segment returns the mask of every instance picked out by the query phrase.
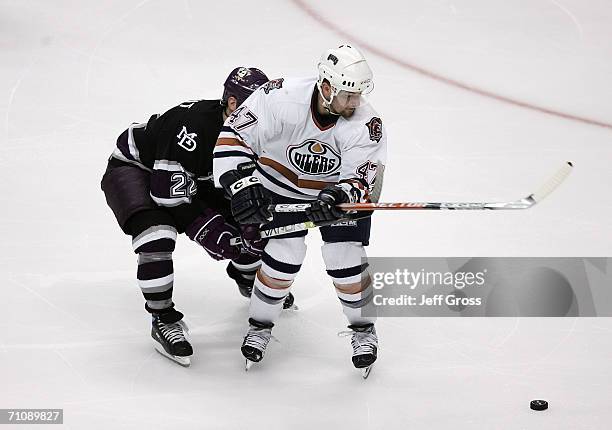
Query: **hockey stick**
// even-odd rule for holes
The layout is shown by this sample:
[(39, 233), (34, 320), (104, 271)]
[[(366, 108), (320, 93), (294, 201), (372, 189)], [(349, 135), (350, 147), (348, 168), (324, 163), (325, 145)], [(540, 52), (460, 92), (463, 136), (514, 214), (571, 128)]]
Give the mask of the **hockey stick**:
[[(261, 238), (265, 239), (290, 233), (302, 231), (314, 228), (342, 223), (349, 221), (354, 221), (366, 218), (370, 216), (370, 214), (366, 215), (358, 216), (353, 216), (323, 223), (316, 224), (311, 221), (307, 221), (290, 225), (282, 226), (260, 231)], [(243, 242), (241, 238), (234, 238), (230, 240), (230, 245), (233, 246), (239, 245)], [(302, 212), (298, 210), (291, 210), (291, 212)], [(303, 204), (297, 204), (289, 206), (300, 206)], [(285, 206), (283, 205), (273, 205), (270, 207), (279, 206)], [(307, 208), (311, 204), (305, 204)]]
[[(303, 222), (284, 226), (282, 226), (266, 230), (261, 230), (260, 233), (262, 239), (265, 239), (280, 235), (302, 231), (309, 229), (319, 227), (310, 221)], [(238, 237), (230, 239), (230, 245), (233, 246), (242, 245), (242, 238)]]
[[(505, 210), (528, 209), (540, 202), (558, 187), (572, 171), (573, 166), (572, 162), (566, 162), (558, 171), (533, 193), (524, 198), (515, 201), (497, 202), (413, 202), (391, 203), (350, 203), (337, 205), (343, 210), (358, 211), (387, 210)], [(294, 232), (301, 231), (322, 226), (309, 221), (304, 222), (260, 231), (262, 238), (268, 238)], [(310, 203), (301, 203), (299, 204), (280, 204), (268, 206), (271, 213), (296, 213), (303, 212), (310, 207)], [(232, 245), (239, 245), (242, 241), (238, 238), (231, 241)], [(352, 219), (348, 218), (324, 224), (329, 225)], [(355, 219), (366, 218), (360, 217)]]
[[(390, 203), (346, 203), (338, 205), (339, 208), (348, 211), (396, 210), (505, 210), (526, 209), (530, 208), (541, 201), (551, 193), (562, 183), (572, 170), (573, 166), (572, 162), (566, 162), (561, 168), (536, 191), (524, 198), (515, 201), (497, 202), (412, 202)], [(269, 209), (273, 212), (302, 212), (309, 207), (308, 203), (304, 204), (288, 204), (272, 205)]]

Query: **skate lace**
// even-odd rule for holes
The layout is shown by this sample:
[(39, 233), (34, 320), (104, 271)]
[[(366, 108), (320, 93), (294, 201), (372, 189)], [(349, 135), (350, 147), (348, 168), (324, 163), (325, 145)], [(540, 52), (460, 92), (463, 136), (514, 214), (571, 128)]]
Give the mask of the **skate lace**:
[(245, 335), (244, 345), (253, 347), (261, 351), (265, 350), (271, 338), (275, 338), (271, 334), (271, 329), (250, 328), (250, 329), (246, 336)]
[(183, 341), (187, 341), (184, 332), (184, 327), (181, 322), (171, 323), (163, 323), (159, 322), (158, 325), (160, 331), (165, 339), (169, 342), (173, 344)]
[(375, 332), (368, 330), (364, 331), (360, 331), (346, 330), (338, 333), (338, 337), (344, 337), (352, 335), (351, 341), (351, 345), (353, 349), (353, 355), (358, 355), (365, 354), (374, 353), (375, 349), (377, 346), (377, 337)]

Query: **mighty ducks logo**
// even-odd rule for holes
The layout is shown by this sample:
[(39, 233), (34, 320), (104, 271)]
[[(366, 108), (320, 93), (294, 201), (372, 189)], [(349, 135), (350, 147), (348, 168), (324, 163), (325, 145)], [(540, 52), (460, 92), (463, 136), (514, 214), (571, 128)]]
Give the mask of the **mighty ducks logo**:
[(381, 119), (377, 117), (373, 117), (370, 121), (365, 124), (368, 128), (370, 140), (378, 142), (382, 139), (382, 123)]
[(327, 175), (332, 173), (339, 169), (340, 165), (340, 156), (329, 144), (313, 139), (309, 139), (298, 145), (293, 145), (288, 147), (286, 152), (287, 158), (292, 166), (302, 173), (310, 175)]
[(240, 80), (244, 79), (247, 76), (251, 74), (251, 71), (248, 69), (244, 67), (240, 67), (236, 74)]

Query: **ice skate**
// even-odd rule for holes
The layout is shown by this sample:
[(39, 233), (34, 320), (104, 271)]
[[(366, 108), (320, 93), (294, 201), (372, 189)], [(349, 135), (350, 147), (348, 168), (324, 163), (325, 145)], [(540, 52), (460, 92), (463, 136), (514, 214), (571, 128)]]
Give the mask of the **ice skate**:
[(250, 298), (252, 292), (254, 281), (256, 274), (256, 270), (245, 272), (239, 270), (230, 262), (226, 268), (226, 272), (230, 278), (234, 280), (238, 287), (240, 294), (246, 298)]
[(153, 314), (151, 335), (154, 341), (154, 347), (160, 354), (185, 367), (189, 367), (191, 363), (190, 357), (193, 353), (192, 347), (188, 340), (188, 327), (182, 320), (183, 314), (174, 310), (164, 314)]
[(249, 319), (250, 327), (244, 339), (241, 349), (242, 354), (246, 358), (245, 365), (245, 370), (248, 371), (253, 364), (261, 361), (264, 355), (267, 346), (271, 338), (271, 330), (274, 324), (270, 323), (268, 324), (259, 322), (253, 319)]
[(283, 309), (288, 310), (299, 310), (298, 306), (294, 303), (295, 299), (292, 293), (290, 292), (289, 292), (283, 304)]
[(364, 325), (351, 325), (347, 327), (351, 330), (349, 331), (341, 332), (340, 335), (352, 334), (351, 343), (353, 350), (352, 361), (355, 368), (360, 369), (362, 373), (362, 376), (365, 380), (369, 375), (371, 370), (377, 358), (377, 353), (378, 343), (376, 331), (373, 324), (366, 324)]

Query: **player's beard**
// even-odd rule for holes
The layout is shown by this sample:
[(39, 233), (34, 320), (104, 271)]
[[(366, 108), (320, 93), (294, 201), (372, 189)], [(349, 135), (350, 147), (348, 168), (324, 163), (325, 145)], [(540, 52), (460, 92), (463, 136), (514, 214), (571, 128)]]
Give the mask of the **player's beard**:
[(339, 109), (337, 101), (332, 101), (332, 104), (322, 105), (328, 115), (340, 116), (346, 119), (350, 118), (354, 114), (356, 107), (343, 106), (342, 109)]
[(341, 116), (346, 119), (350, 118), (354, 113), (356, 108), (344, 108), (340, 113)]
[(333, 101), (331, 105), (331, 113), (341, 116), (346, 119), (350, 118), (354, 113), (357, 107), (358, 106), (345, 106), (340, 105), (335, 101)]

